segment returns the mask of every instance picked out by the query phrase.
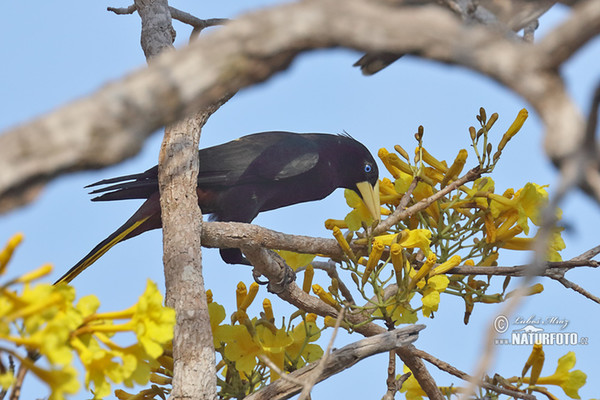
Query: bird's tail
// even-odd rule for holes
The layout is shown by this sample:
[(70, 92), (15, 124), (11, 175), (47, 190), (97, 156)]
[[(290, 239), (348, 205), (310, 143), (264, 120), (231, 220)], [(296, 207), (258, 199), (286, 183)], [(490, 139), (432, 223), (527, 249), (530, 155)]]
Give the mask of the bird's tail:
[(134, 215), (119, 228), (96, 246), (84, 257), (60, 278), (54, 284), (62, 282), (68, 283), (96, 261), (111, 248), (118, 243), (122, 241), (138, 235), (146, 231), (161, 227), (160, 216), (160, 210), (157, 198), (159, 196), (153, 196), (146, 201)]

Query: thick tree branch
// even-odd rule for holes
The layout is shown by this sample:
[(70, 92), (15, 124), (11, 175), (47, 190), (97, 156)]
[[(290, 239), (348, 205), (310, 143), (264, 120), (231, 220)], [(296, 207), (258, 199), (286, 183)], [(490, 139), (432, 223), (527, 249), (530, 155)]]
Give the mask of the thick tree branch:
[[(171, 398), (189, 400), (217, 398), (215, 356), (202, 271), (201, 237), (202, 223), (202, 213), (198, 206), (196, 190), (199, 164), (198, 149), (201, 129), (209, 117), (223, 102), (215, 101), (198, 112), (166, 127), (159, 157), (158, 177), (163, 235), (163, 255), (167, 305), (175, 309), (176, 315), (173, 342), (173, 357), (174, 363)], [(167, 0), (135, 0), (135, 6), (142, 21), (141, 45), (148, 62), (171, 49), (175, 36)]]
[[(378, 334), (361, 340), (333, 351), (321, 366), (321, 361), (310, 364), (287, 375), (297, 381), (304, 381), (318, 368), (323, 368), (323, 372), (318, 375), (318, 383), (352, 366), (361, 360), (370, 356), (406, 346), (414, 342), (418, 336), (418, 332), (424, 329), (424, 325), (412, 325), (404, 328)], [(302, 386), (287, 379), (280, 379), (245, 398), (246, 400), (279, 399), (286, 399), (297, 394), (302, 390)]]
[(292, 235), (279, 232), (252, 224), (232, 222), (205, 222), (203, 225), (202, 240), (202, 244), (207, 247), (214, 247), (223, 248), (234, 247), (241, 248), (250, 244), (251, 245), (273, 249), (294, 251), (309, 254), (324, 254), (335, 259), (340, 259), (343, 253), (335, 239), (320, 238), (298, 235)]
[(590, 40), (594, 37), (600, 34), (600, 9), (597, 2), (593, 1), (579, 1), (572, 9), (572, 13), (565, 21), (542, 38), (537, 46), (545, 59), (539, 61), (548, 68), (557, 68), (567, 60)]
[[(227, 248), (232, 247), (254, 247), (293, 251), (303, 253), (325, 255), (338, 260), (344, 255), (335, 239), (319, 238), (287, 234), (251, 224), (228, 222), (205, 222), (203, 225), (202, 244), (207, 247)], [(600, 303), (600, 298), (590, 293), (581, 287), (565, 278), (564, 274), (571, 269), (581, 267), (599, 268), (600, 262), (590, 259), (600, 252), (600, 245), (580, 255), (570, 260), (557, 262), (547, 262), (538, 275), (556, 280), (565, 286), (581, 294), (595, 302)], [(458, 266), (449, 271), (448, 274), (523, 277), (530, 275), (529, 264), (513, 266)], [(275, 274), (281, 269), (277, 269), (270, 273), (278, 276), (276, 277), (267, 273), (262, 274), (280, 283), (286, 277)], [(344, 285), (339, 288), (349, 302), (353, 303), (351, 294)], [(321, 265), (321, 269), (326, 270), (332, 277), (335, 273), (328, 265)], [(359, 253), (364, 246), (352, 245), (355, 252)], [(385, 289), (392, 290), (393, 285)]]
[[(226, 27), (203, 37), (183, 50), (158, 57), (147, 69), (136, 72), (116, 83), (104, 87), (91, 96), (74, 102), (24, 125), (6, 131), (0, 138), (0, 210), (6, 211), (32, 199), (43, 183), (64, 172), (110, 165), (134, 154), (149, 133), (190, 113), (214, 103), (224, 95), (264, 80), (285, 67), (301, 52), (311, 49), (339, 46), (363, 50), (417, 53), (427, 58), (465, 66), (489, 76), (512, 89), (531, 103), (541, 116), (547, 129), (546, 148), (550, 157), (558, 163), (578, 153), (583, 137), (583, 117), (567, 94), (555, 67), (549, 68), (545, 51), (559, 47), (549, 40), (543, 45), (529, 45), (508, 40), (503, 35), (481, 26), (466, 26), (450, 12), (436, 6), (412, 7), (391, 7), (362, 0), (335, 1), (324, 0), (286, 4), (247, 15), (229, 23)], [(592, 31), (584, 26), (600, 26), (600, 14), (575, 12), (568, 24), (579, 29), (568, 43), (582, 43), (589, 39)], [(593, 7), (594, 0), (581, 2), (576, 8), (587, 10)]]

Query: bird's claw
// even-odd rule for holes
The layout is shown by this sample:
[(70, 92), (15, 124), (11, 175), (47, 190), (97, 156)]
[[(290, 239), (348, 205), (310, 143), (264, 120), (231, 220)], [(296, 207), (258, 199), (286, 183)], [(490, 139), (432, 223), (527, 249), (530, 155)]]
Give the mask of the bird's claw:
[(271, 256), (281, 267), (283, 272), (280, 281), (274, 281), (268, 280), (264, 281), (260, 279), (261, 273), (256, 270), (253, 271), (253, 275), (254, 281), (260, 285), (267, 285), (267, 289), (270, 293), (279, 294), (286, 290), (289, 285), (296, 280), (296, 275), (292, 268), (286, 264), (284, 259), (274, 252), (270, 251)]

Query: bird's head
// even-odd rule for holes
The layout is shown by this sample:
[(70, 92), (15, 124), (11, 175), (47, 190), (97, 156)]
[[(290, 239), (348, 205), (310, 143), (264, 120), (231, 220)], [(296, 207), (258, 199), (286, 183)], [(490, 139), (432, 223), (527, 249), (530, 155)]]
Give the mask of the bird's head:
[(379, 184), (378, 178), (379, 174), (378, 167), (373, 157), (367, 148), (362, 144), (348, 135), (344, 135), (339, 138), (343, 140), (341, 144), (344, 148), (343, 177), (343, 182), (342, 187), (355, 191), (362, 199), (373, 218), (378, 222), (381, 218), (380, 207)]

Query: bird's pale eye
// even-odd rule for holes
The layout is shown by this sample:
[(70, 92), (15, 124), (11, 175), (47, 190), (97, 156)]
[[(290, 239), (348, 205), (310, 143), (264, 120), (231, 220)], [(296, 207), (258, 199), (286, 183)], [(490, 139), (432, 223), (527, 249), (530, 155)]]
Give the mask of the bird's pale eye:
[(365, 164), (364, 169), (365, 172), (368, 173), (372, 172), (372, 165), (370, 164)]

